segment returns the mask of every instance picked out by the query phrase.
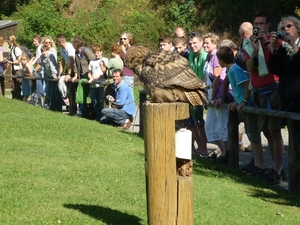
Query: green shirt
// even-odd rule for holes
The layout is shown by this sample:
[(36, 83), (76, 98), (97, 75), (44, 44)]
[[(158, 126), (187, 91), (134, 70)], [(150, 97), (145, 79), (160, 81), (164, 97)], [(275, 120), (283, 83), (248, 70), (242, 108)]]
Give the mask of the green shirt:
[(203, 71), (207, 55), (207, 54), (202, 47), (200, 54), (196, 54), (192, 51), (189, 52), (189, 57), (190, 67), (197, 75), (201, 80), (204, 80), (204, 75)]
[(107, 76), (108, 74), (108, 78), (111, 83), (113, 82), (112, 79), (112, 72), (116, 69), (120, 69), (122, 72), (124, 65), (124, 64), (122, 60), (119, 55), (116, 55), (116, 57), (112, 58), (109, 60), (107, 65), (108, 71)]

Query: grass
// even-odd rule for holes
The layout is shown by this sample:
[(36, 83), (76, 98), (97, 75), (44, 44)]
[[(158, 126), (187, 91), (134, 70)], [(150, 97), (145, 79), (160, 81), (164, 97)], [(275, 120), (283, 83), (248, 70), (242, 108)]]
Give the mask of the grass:
[[(0, 104), (1, 125), (0, 130), (0, 155), (1, 159), (0, 172), (0, 193), (1, 199), (0, 224), (84, 224), (142, 225), (147, 224), (147, 217), (143, 139), (134, 134), (125, 132), (118, 129), (100, 124), (96, 122), (52, 112), (31, 106), (18, 101), (0, 97)], [(219, 165), (217, 170), (210, 170), (210, 159), (195, 158), (193, 179), (194, 185), (194, 224), (299, 224), (300, 216), (299, 211), (300, 197), (293, 195), (288, 191), (271, 186), (257, 179), (244, 176), (240, 171)]]

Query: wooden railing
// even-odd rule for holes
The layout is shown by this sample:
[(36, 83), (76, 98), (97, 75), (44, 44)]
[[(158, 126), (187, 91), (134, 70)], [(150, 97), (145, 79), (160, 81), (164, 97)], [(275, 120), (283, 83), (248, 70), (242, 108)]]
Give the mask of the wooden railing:
[[(68, 95), (69, 97), (69, 104), (70, 102), (69, 109), (69, 115), (75, 115), (76, 113), (76, 101), (75, 103), (76, 96), (75, 98), (76, 94), (75, 83), (77, 83), (81, 80), (79, 79), (75, 79), (77, 80), (72, 81), (71, 77), (68, 81), (68, 85), (69, 91)], [(31, 77), (27, 76), (25, 77), (8, 74), (2, 74), (1, 76), (5, 78), (20, 78), (30, 80), (40, 80), (54, 82), (58, 83), (58, 79), (45, 78), (41, 77)], [(94, 81), (91, 83), (87, 82), (83, 83), (86, 85), (95, 84), (99, 84), (100, 91), (100, 95), (103, 96), (104, 96), (105, 90), (106, 88), (109, 84), (109, 82), (105, 81), (100, 82), (98, 81)], [(100, 108), (102, 109), (108, 106), (108, 105), (104, 98), (102, 102), (101, 100)]]
[[(244, 106), (241, 111), (244, 113), (252, 113), (254, 114), (272, 116), (287, 119), (288, 123), (288, 132), (289, 136), (288, 145), (289, 149), (288, 151), (289, 183), (289, 190), (295, 194), (300, 195), (300, 131), (300, 114), (296, 113), (287, 112), (272, 110), (263, 109), (259, 108)], [(237, 112), (229, 111), (228, 120), (228, 149), (230, 149), (229, 154), (229, 166), (233, 168), (239, 168), (239, 159), (238, 136), (238, 127), (239, 121)], [(140, 135), (143, 135), (143, 121), (147, 120), (147, 118), (143, 118), (145, 114), (141, 108), (140, 115)], [(146, 94), (143, 90), (140, 93), (140, 105), (146, 100)], [(219, 107), (227, 107), (227, 104), (224, 104)], [(206, 107), (215, 107), (210, 104)]]

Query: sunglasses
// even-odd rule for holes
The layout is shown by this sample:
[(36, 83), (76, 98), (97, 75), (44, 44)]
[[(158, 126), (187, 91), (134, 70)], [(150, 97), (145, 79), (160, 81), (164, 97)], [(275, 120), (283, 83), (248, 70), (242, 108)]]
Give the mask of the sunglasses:
[(288, 24), (286, 25), (281, 27), (281, 30), (285, 30), (285, 28), (290, 28), (295, 25), (292, 24)]
[(193, 32), (187, 35), (189, 36), (187, 37), (191, 38), (198, 37), (200, 35), (196, 32)]
[(127, 38), (120, 38), (121, 42), (123, 40), (127, 40)]
[(52, 42), (43, 42), (46, 44), (50, 44)]

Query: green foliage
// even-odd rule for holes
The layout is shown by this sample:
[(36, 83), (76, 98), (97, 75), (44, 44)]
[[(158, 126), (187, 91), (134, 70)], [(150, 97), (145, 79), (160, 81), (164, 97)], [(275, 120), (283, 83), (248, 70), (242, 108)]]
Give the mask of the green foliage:
[(297, 6), (295, 9), (295, 13), (300, 19), (300, 8)]
[(164, 18), (165, 22), (169, 29), (169, 33), (173, 33), (174, 29), (176, 26), (180, 26), (185, 28), (189, 30), (193, 30), (197, 24), (197, 20), (196, 15), (197, 10), (195, 6), (194, 1), (188, 1), (188, 3), (180, 3), (172, 2), (168, 5), (166, 5)]
[(34, 0), (27, 6), (24, 5), (16, 7), (18, 11), (12, 15), (13, 20), (14, 19), (19, 21), (17, 37), (18, 35), (18, 42), (27, 45), (28, 47), (32, 46), (32, 38), (34, 34), (40, 34), (41, 36), (50, 35), (54, 38), (56, 34), (61, 33), (65, 33), (66, 37), (70, 37), (74, 36), (73, 23), (69, 18), (62, 18), (59, 12), (51, 0), (44, 0), (38, 1)]
[[(178, 0), (174, 1), (168, 0), (158, 0), (154, 1), (142, 0), (135, 1), (123, 0), (116, 1), (112, 0), (88, 0), (84, 1), (66, 0), (4, 0), (1, 6), (0, 13), (3, 13), (2, 17), (19, 21), (17, 37), (18, 42), (24, 44), (33, 49), (32, 42), (32, 36), (37, 33), (43, 36), (50, 35), (54, 38), (56, 34), (61, 33), (65, 34), (69, 41), (76, 35), (82, 36), (86, 45), (90, 47), (95, 43), (101, 43), (106, 53), (111, 45), (118, 42), (120, 34), (125, 31), (129, 31), (133, 34), (135, 41), (134, 45), (143, 45), (153, 48), (157, 48), (157, 39), (164, 34), (168, 34), (172, 35), (175, 27), (180, 26), (184, 27), (187, 32), (194, 30), (202, 32), (211, 31), (220, 34), (224, 32), (231, 33), (232, 36), (237, 36), (237, 31), (240, 24), (245, 21), (252, 21), (252, 13), (259, 8), (265, 8), (271, 14), (271, 30), (276, 27), (279, 20), (282, 15), (297, 13), (296, 3), (292, 0), (281, 1), (277, 2), (272, 0), (253, 0), (249, 5), (249, 1), (231, 0), (202, 0), (186, 1)], [(14, 13), (10, 14), (12, 9), (17, 9)]]

